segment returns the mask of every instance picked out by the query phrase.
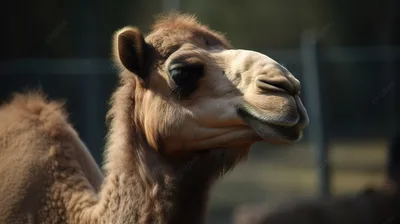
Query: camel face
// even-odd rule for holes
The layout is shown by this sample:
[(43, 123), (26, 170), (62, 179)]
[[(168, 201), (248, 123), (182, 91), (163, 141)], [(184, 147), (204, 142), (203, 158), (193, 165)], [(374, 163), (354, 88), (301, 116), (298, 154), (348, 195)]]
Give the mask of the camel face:
[(226, 147), (247, 148), (256, 141), (285, 142), (293, 142), (301, 138), (302, 130), (308, 125), (308, 115), (299, 97), (300, 83), (286, 68), (267, 56), (254, 51), (233, 49), (229, 43), (221, 34), (212, 31), (200, 24), (191, 17), (179, 15), (162, 20), (155, 24), (151, 33), (145, 39), (139, 29), (128, 27), (116, 32), (114, 46), (117, 64), (123, 71), (123, 80), (137, 86), (133, 104), (140, 105), (140, 111), (131, 111), (135, 121), (143, 128), (150, 146), (168, 153)]
[(309, 119), (306, 110), (299, 97), (300, 89), (300, 83), (288, 70), (272, 59), (267, 56), (257, 52), (245, 50), (222, 50), (218, 55), (224, 63), (222, 63), (222, 67), (226, 75), (240, 91), (242, 95), (236, 105), (238, 116), (253, 129), (256, 134), (263, 140), (274, 142), (292, 142), (301, 139), (302, 130), (308, 125)]

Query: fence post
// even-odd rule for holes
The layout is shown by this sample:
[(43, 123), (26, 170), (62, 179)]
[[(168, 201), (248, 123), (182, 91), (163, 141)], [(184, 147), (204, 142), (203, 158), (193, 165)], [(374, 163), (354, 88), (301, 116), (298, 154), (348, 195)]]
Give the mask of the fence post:
[(315, 145), (317, 157), (317, 162), (316, 166), (318, 174), (318, 185), (320, 197), (330, 197), (330, 167), (328, 145), (324, 124), (323, 115), (321, 111), (320, 86), (320, 82), (318, 72), (317, 41), (315, 34), (312, 30), (307, 30), (303, 32), (301, 40), (301, 58), (303, 66), (303, 78), (302, 83), (305, 96), (305, 102), (310, 118), (310, 125), (308, 128), (310, 145)]

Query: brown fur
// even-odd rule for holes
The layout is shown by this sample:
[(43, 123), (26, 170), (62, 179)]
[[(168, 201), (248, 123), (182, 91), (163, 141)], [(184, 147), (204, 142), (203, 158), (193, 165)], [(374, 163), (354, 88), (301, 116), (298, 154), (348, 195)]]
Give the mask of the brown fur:
[[(293, 142), (300, 138), (302, 129), (308, 124), (307, 114), (298, 96), (300, 86), (297, 80), (286, 70), (267, 56), (251, 51), (232, 51), (229, 42), (221, 35), (200, 24), (193, 18), (186, 15), (175, 14), (159, 19), (151, 32), (145, 39), (139, 29), (127, 27), (116, 32), (113, 45), (115, 65), (120, 69), (120, 85), (113, 95), (108, 116), (110, 128), (105, 155), (105, 179), (69, 122), (61, 104), (46, 100), (41, 94), (30, 94), (18, 95), (0, 108), (0, 178), (5, 181), (0, 185), (0, 195), (4, 196), (0, 202), (0, 223), (67, 223), (71, 224), (102, 223), (204, 223), (209, 190), (213, 182), (245, 158), (252, 143), (259, 140)], [(178, 94), (169, 74), (170, 67), (178, 62), (187, 66), (204, 66), (204, 74), (192, 94), (185, 98)]]
[(55, 177), (61, 175), (69, 175), (68, 171), (63, 172), (55, 170), (59, 159), (62, 160), (63, 155), (71, 157), (71, 167), (79, 167), (79, 173), (87, 178), (87, 186), (93, 191), (99, 190), (103, 177), (95, 162), (75, 132), (68, 123), (62, 103), (46, 100), (42, 93), (29, 93), (24, 95), (16, 94), (9, 103), (2, 106), (0, 110), (0, 176), (1, 180), (0, 189), (1, 195), (0, 208), (0, 223), (30, 223), (41, 220), (41, 213), (52, 208), (58, 217), (52, 221), (64, 218), (65, 210), (62, 199), (50, 190)]
[[(223, 34), (216, 31), (210, 30), (207, 26), (200, 24), (196, 21), (195, 17), (189, 15), (172, 13), (167, 15), (160, 16), (157, 21), (153, 24), (152, 29), (151, 35), (147, 36), (147, 41), (157, 48), (159, 53), (162, 58), (164, 58), (171, 54), (171, 51), (175, 50), (177, 46), (189, 40), (199, 44), (200, 46), (204, 47), (202, 40), (202, 38), (206, 39), (211, 44), (220, 44), (224, 47), (228, 49), (232, 48), (231, 44), (228, 42)], [(169, 32), (173, 29), (178, 31), (179, 33), (175, 32), (173, 33)]]

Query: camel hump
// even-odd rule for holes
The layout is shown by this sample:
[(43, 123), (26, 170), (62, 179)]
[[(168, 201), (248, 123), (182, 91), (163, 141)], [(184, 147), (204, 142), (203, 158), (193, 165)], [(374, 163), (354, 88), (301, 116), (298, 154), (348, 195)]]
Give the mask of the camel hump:
[[(89, 151), (81, 140), (78, 134), (69, 122), (67, 113), (64, 107), (65, 102), (61, 101), (49, 100), (41, 90), (14, 94), (10, 101), (0, 107), (0, 138), (11, 144), (20, 144), (20, 148), (13, 147), (14, 153), (23, 153), (21, 148), (27, 145), (26, 150), (37, 150), (33, 156), (39, 158), (38, 152), (42, 152), (42, 158), (51, 157), (56, 153), (69, 154), (68, 157), (72, 158), (78, 162), (83, 172), (97, 191), (99, 189), (103, 179), (103, 175)], [(8, 146), (2, 145), (0, 139), (0, 157), (2, 157), (1, 152)]]
[(46, 96), (39, 91), (33, 92), (31, 92), (14, 94), (10, 101), (3, 104), (0, 108), (0, 120), (2, 129), (0, 133), (3, 137), (7, 133), (18, 133), (22, 131), (28, 131), (33, 129), (40, 132), (45, 136), (56, 138), (66, 134), (66, 131), (70, 133), (68, 126), (67, 115), (63, 107), (64, 103), (62, 102), (51, 101), (46, 98)]
[(64, 108), (64, 103), (50, 100), (45, 95), (40, 92), (15, 93), (12, 98), (0, 106), (0, 179), (2, 180), (0, 184), (0, 207), (3, 209), (0, 212), (0, 223), (5, 220), (16, 214), (34, 212), (35, 208), (40, 207), (38, 199), (42, 197), (47, 192), (43, 192), (44, 184), (51, 184), (52, 175), (50, 167), (58, 155), (67, 158), (75, 164), (79, 164), (79, 168), (86, 177), (94, 189), (99, 190), (103, 177), (102, 173), (91, 155), (79, 137), (77, 133), (69, 123), (67, 114)]

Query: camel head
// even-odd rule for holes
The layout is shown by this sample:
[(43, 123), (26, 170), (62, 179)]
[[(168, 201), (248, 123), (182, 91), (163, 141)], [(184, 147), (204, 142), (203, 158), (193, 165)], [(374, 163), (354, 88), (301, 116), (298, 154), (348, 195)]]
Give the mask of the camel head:
[(222, 148), (247, 149), (256, 141), (264, 141), (276, 143), (292, 143), (300, 139), (303, 131), (309, 121), (307, 113), (299, 97), (300, 83), (287, 69), (269, 57), (261, 53), (249, 50), (234, 49), (221, 33), (213, 31), (197, 22), (193, 17), (180, 14), (173, 14), (160, 19), (154, 24), (150, 33), (145, 37), (139, 29), (132, 27), (126, 27), (116, 32), (114, 38), (114, 59), (121, 71), (122, 83), (135, 85), (135, 92), (132, 96), (135, 105), (130, 112), (136, 125), (142, 129), (149, 145), (157, 151), (169, 154), (190, 152)]

